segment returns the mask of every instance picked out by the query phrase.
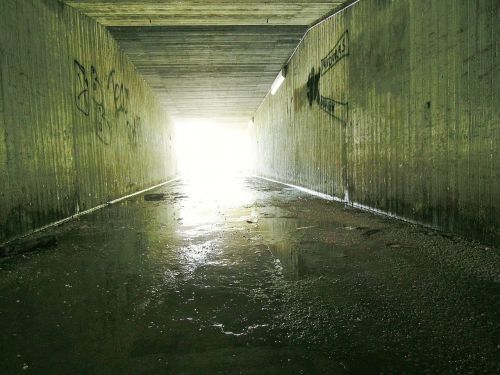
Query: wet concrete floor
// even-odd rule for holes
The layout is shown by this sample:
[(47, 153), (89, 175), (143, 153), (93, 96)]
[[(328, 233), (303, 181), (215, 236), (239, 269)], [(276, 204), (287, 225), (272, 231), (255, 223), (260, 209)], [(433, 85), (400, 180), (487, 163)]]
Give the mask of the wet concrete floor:
[(158, 195), (137, 196), (44, 233), (56, 236), (58, 243), (49, 248), (0, 260), (0, 374), (283, 374), (500, 373), (500, 251), (488, 247), (343, 206), (268, 181), (246, 178), (215, 186), (205, 185), (200, 188), (179, 181), (152, 192)]

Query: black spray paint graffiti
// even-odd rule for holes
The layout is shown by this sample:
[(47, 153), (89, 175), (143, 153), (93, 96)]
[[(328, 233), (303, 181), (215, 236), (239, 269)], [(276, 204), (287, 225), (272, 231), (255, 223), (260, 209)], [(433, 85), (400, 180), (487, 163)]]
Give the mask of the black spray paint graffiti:
[(141, 127), (141, 118), (137, 116), (136, 115), (132, 121), (127, 120), (126, 125), (127, 123), (128, 133), (129, 143), (133, 145), (137, 145), (138, 135), (138, 133)]
[(75, 102), (77, 107), (79, 111), (83, 113), (84, 115), (89, 116), (90, 111), (89, 94), (89, 85), (86, 72), (85, 67), (76, 60), (74, 60), (75, 78), (74, 86), (75, 88)]
[(321, 60), (321, 75), (324, 75), (344, 58), (349, 56), (348, 31), (346, 30), (339, 39), (335, 46), (329, 53), (326, 57)]
[(96, 68), (92, 65), (91, 67), (91, 71), (92, 93), (92, 99), (94, 103), (100, 106), (104, 106), (104, 93), (99, 77), (98, 73)]
[(111, 140), (111, 127), (107, 119), (104, 101), (104, 93), (97, 70), (94, 66), (91, 66), (90, 73), (90, 84), (87, 70), (76, 58), (74, 61), (75, 77), (75, 102), (79, 111), (88, 117), (92, 115), (95, 125), (95, 132), (98, 138), (105, 144), (110, 144)]
[(307, 94), (309, 105), (312, 107), (313, 103), (317, 102), (320, 96), (319, 87), (319, 82), (321, 74), (320, 72), (315, 73), (315, 68), (313, 67), (309, 75), (307, 86), (308, 89)]
[(320, 67), (316, 69), (313, 67), (309, 75), (307, 83), (307, 96), (309, 104), (311, 107), (316, 103), (322, 110), (341, 122), (346, 123), (348, 118), (343, 113), (347, 114), (348, 103), (345, 101), (338, 100), (321, 95), (320, 88), (320, 83), (325, 74), (331, 70), (343, 59), (349, 56), (349, 36), (348, 31), (345, 31), (339, 39), (331, 51), (321, 61)]
[(113, 91), (113, 95), (116, 117), (121, 113), (129, 114), (128, 113), (129, 91), (127, 87), (123, 83), (117, 82), (116, 77), (116, 73), (114, 69), (110, 71), (108, 76), (107, 89), (111, 89)]
[[(96, 135), (101, 142), (107, 145), (111, 144), (113, 129), (106, 108), (106, 98), (111, 96), (115, 107), (115, 118), (120, 119), (120, 112), (127, 116), (128, 112), (129, 96), (129, 89), (122, 83), (116, 83), (116, 73), (114, 69), (109, 73), (106, 89), (103, 86), (97, 68), (92, 65), (90, 69), (90, 78), (85, 66), (75, 59), (74, 61), (75, 79), (75, 103), (78, 110), (86, 116), (91, 117), (95, 126), (95, 131)], [(128, 132), (129, 140), (132, 145), (137, 145), (138, 132), (141, 124), (140, 118), (136, 116), (131, 120), (125, 117), (125, 122)]]
[(111, 143), (112, 133), (112, 128), (108, 120), (106, 115), (106, 111), (104, 101), (104, 91), (101, 84), (97, 70), (94, 66), (91, 66), (91, 74), (92, 100), (95, 106), (95, 121), (96, 129), (95, 129), (97, 137), (105, 144), (108, 145)]

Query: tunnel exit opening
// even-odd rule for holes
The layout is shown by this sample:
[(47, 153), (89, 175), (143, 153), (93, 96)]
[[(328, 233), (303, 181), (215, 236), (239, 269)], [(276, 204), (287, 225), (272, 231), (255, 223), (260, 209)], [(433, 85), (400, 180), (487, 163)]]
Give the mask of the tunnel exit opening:
[(219, 124), (207, 119), (182, 120), (175, 123), (177, 146), (177, 155), (179, 174), (182, 178), (194, 182), (199, 182), (205, 184), (216, 179), (228, 179), (248, 174), (253, 166), (253, 155), (249, 135), (247, 129), (235, 126)]
[(254, 161), (248, 128), (222, 124), (206, 119), (195, 119), (175, 122), (178, 174), (183, 182), (185, 195), (189, 197), (179, 214), (186, 225), (199, 225), (212, 222), (217, 218), (218, 212), (222, 209), (244, 205), (250, 202), (252, 198), (252, 194), (243, 182), (245, 177), (251, 173)]

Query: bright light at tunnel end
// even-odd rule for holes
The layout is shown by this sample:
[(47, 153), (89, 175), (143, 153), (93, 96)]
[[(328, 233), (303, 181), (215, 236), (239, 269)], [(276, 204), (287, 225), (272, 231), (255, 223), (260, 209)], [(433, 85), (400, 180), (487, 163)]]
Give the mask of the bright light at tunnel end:
[(204, 181), (209, 182), (215, 179), (225, 179), (249, 174), (253, 166), (253, 154), (248, 129), (243, 127), (224, 125), (208, 120), (185, 120), (175, 122), (177, 156), (179, 173), (182, 178), (189, 180)]

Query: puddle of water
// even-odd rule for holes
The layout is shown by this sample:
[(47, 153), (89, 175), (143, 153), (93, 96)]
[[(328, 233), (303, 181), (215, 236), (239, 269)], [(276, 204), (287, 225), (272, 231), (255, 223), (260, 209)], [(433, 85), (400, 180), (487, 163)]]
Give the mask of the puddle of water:
[[(498, 285), (484, 278), (497, 274), (490, 257), (475, 256), (473, 266), (464, 268), (457, 255), (457, 244), (446, 245), (445, 239), (410, 233), (398, 224), (384, 223), (367, 216), (264, 181), (241, 179), (223, 189), (190, 187), (182, 182), (152, 192), (175, 198), (152, 202), (139, 197), (95, 213), (54, 232), (57, 240), (52, 249), (0, 262), (0, 337), (2, 374), (32, 373), (41, 374), (64, 373), (119, 374), (160, 373), (191, 374), (293, 374), (446, 372), (453, 362), (461, 372), (496, 372), (498, 351), (494, 345), (499, 327), (497, 303)], [(446, 251), (447, 257), (435, 257), (436, 251)], [(463, 259), (476, 253), (463, 249)], [(482, 269), (482, 281), (473, 278)]]

